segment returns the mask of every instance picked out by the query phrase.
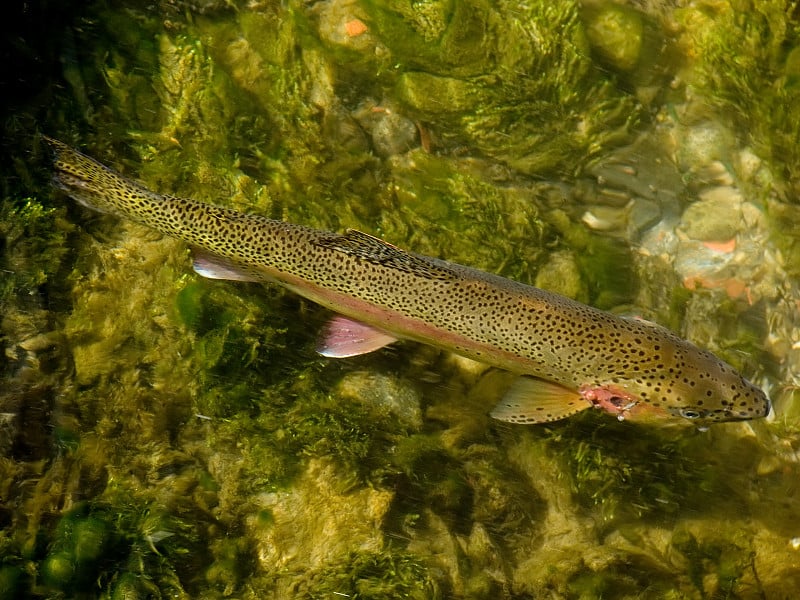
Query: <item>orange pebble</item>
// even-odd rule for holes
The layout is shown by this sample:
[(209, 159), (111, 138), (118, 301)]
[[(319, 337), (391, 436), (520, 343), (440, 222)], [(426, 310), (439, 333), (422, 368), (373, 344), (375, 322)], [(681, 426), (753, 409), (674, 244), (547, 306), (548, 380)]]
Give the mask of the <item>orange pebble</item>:
[(726, 294), (732, 299), (738, 298), (744, 294), (749, 291), (745, 282), (737, 279), (729, 279), (724, 282)]
[(737, 239), (733, 238), (729, 240), (724, 242), (714, 241), (707, 241), (703, 242), (703, 246), (714, 251), (725, 253), (733, 252), (736, 248), (736, 240)]
[(368, 29), (367, 25), (359, 19), (354, 19), (345, 23), (345, 28), (346, 34), (350, 37), (356, 37), (366, 32)]

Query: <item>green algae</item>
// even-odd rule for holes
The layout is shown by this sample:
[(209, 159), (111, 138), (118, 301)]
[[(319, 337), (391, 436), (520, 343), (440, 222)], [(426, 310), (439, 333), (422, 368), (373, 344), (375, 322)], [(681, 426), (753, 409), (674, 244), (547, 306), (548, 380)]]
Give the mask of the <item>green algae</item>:
[[(679, 10), (676, 14), (687, 21), (688, 43), (697, 59), (692, 83), (704, 90), (706, 97), (738, 131), (747, 132), (747, 142), (763, 157), (790, 187), (797, 179), (797, 144), (799, 123), (795, 51), (800, 39), (800, 27), (794, 2), (777, 0), (757, 3), (706, 3), (703, 10)], [(791, 187), (780, 195), (789, 201), (795, 195)]]
[[(604, 423), (598, 425), (595, 432), (588, 439), (583, 433), (584, 425), (578, 420), (557, 433), (550, 442), (557, 454), (565, 456), (578, 500), (585, 506), (597, 506), (603, 521), (628, 520), (673, 513), (702, 503), (708, 494), (719, 490), (721, 482), (716, 480), (717, 470), (698, 458), (702, 453), (703, 442), (681, 430), (673, 436), (662, 435), (657, 449), (642, 442), (638, 428), (626, 424)], [(593, 436), (602, 436), (603, 444), (597, 444)]]
[(434, 577), (429, 572), (429, 568), (417, 557), (411, 554), (400, 552), (372, 553), (364, 552), (348, 555), (341, 563), (329, 566), (319, 572), (311, 573), (308, 582), (296, 591), (296, 598), (319, 599), (342, 594), (352, 598), (387, 600), (395, 598), (426, 599), (434, 599), (443, 597)]
[(11, 565), (3, 565), (0, 569), (0, 597), (4, 600), (12, 600), (19, 597), (22, 593), (21, 582), (23, 578), (23, 572), (21, 568)]
[(689, 578), (699, 593), (713, 597), (729, 595), (736, 590), (737, 583), (749, 571), (753, 570), (753, 559), (751, 545), (746, 539), (738, 539), (734, 542), (728, 541), (698, 539), (691, 531), (679, 530), (673, 533), (672, 546), (684, 556), (689, 566)]
[(586, 36), (576, 3), (536, 3), (522, 7), (500, 4), (496, 12), (491, 12), (491, 31), (504, 33), (492, 39), (495, 46), (485, 52), (487, 59), (482, 68), (458, 81), (447, 76), (437, 77), (435, 65), (417, 66), (399, 80), (397, 92), (422, 119), (448, 123), (451, 127), (441, 135), (452, 144), (465, 143), (522, 173), (540, 175), (578, 173), (600, 152), (630, 139), (631, 132), (645, 115), (638, 102), (620, 91), (607, 78), (598, 78), (592, 68)]
[(137, 506), (130, 496), (125, 500), (118, 498), (109, 504), (107, 497), (83, 503), (64, 513), (55, 525), (49, 545), (36, 551), (42, 556), (28, 556), (28, 559), (39, 559), (35, 569), (29, 561), (26, 566), (27, 575), (34, 573), (37, 593), (82, 595), (94, 586), (109, 590), (112, 597), (122, 588), (143, 593), (152, 593), (159, 590), (168, 591), (178, 597), (186, 597), (173, 568), (186, 568), (186, 557), (198, 549), (197, 538), (188, 524), (175, 517), (146, 506)]
[(45, 207), (40, 200), (32, 198), (14, 200), (6, 198), (0, 204), (0, 234), (4, 248), (2, 268), (4, 275), (0, 284), (0, 305), (10, 301), (13, 296), (31, 293), (57, 273), (66, 254), (65, 238), (74, 228), (65, 218), (64, 208)]
[[(470, 161), (458, 162), (415, 150), (391, 163), (391, 188), (382, 193), (387, 208), (381, 216), (379, 227), (386, 239), (399, 242), (412, 241), (419, 252), (434, 256), (444, 256), (453, 261), (468, 263), (475, 267), (493, 271), (524, 281), (530, 278), (542, 256), (541, 248), (545, 230), (537, 204), (537, 193), (528, 189), (512, 187), (500, 188), (491, 184), (483, 174)], [(503, 236), (486, 235), (489, 222), (505, 232)], [(524, 248), (518, 253), (512, 252), (512, 246)]]
[(786, 256), (786, 263), (787, 273), (794, 278), (800, 276), (800, 242), (794, 232), (800, 229), (800, 209), (792, 203), (769, 201), (768, 206), (768, 213), (775, 239)]

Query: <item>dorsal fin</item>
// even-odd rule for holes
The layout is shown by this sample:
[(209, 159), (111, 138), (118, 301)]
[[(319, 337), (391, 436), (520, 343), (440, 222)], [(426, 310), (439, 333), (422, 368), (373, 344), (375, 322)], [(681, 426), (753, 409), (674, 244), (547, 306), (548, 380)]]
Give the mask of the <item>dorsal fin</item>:
[(332, 234), (316, 240), (317, 245), (360, 258), (369, 262), (408, 273), (412, 273), (430, 279), (447, 280), (456, 277), (455, 273), (445, 266), (438, 264), (430, 259), (412, 254), (400, 249), (393, 245), (378, 238), (354, 229), (348, 229), (345, 234)]

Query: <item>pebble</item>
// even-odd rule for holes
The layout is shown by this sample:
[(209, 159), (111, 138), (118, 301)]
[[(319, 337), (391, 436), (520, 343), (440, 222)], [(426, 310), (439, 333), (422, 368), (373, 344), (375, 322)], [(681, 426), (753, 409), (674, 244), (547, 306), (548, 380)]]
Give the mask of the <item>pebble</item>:
[(743, 224), (742, 204), (743, 200), (741, 194), (736, 188), (725, 186), (719, 186), (703, 193), (698, 201), (689, 205), (682, 216), (681, 227), (688, 237), (696, 240), (713, 241), (727, 241), (738, 234)]
[(392, 376), (364, 371), (357, 371), (346, 374), (339, 383), (336, 391), (343, 398), (367, 404), (372, 407), (383, 409), (395, 415), (403, 426), (415, 430), (419, 429), (422, 425), (422, 415), (420, 406), (421, 398), (419, 393), (407, 382), (402, 381)]

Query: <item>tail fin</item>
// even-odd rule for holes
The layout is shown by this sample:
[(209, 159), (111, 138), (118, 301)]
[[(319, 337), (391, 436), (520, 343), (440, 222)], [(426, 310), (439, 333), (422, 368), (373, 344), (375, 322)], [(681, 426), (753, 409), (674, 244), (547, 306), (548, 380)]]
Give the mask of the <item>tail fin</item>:
[(91, 158), (55, 139), (43, 136), (53, 153), (54, 158), (53, 163), (54, 168), (53, 181), (55, 186), (65, 192), (79, 203), (89, 208), (103, 212), (128, 215), (140, 200), (160, 200), (161, 196), (128, 179)]

